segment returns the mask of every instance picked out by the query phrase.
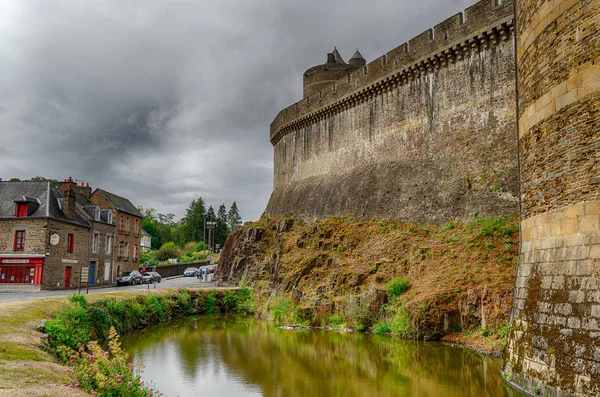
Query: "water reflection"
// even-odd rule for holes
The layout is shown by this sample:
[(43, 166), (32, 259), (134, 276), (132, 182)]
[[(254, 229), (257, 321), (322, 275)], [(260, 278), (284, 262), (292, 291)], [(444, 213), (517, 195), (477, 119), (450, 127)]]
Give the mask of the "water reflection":
[(165, 395), (186, 397), (199, 395), (288, 397), (321, 396), (359, 396), (363, 397), (408, 396), (517, 396), (504, 385), (500, 376), (500, 360), (483, 358), (465, 349), (453, 348), (441, 343), (405, 341), (370, 335), (315, 331), (285, 331), (247, 317), (231, 316), (201, 316), (165, 324), (132, 334), (123, 339), (124, 346), (134, 361), (144, 363), (144, 380), (152, 380)]

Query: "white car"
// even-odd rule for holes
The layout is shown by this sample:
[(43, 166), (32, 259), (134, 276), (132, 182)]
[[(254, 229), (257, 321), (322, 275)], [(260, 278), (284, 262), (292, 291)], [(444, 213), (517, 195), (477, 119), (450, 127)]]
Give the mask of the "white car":
[(183, 274), (184, 277), (194, 277), (197, 275), (198, 271), (198, 269), (193, 267), (186, 269)]

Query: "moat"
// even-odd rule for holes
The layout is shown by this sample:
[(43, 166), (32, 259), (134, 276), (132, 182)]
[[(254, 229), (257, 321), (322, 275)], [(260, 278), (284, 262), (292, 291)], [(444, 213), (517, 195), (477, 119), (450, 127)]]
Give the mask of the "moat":
[(311, 330), (289, 331), (244, 316), (203, 316), (182, 319), (130, 334), (123, 338), (123, 346), (136, 364), (143, 364), (143, 380), (153, 382), (165, 396), (180, 397), (203, 395), (244, 396), (436, 396), (520, 396), (505, 385), (501, 377), (501, 360), (480, 356), (467, 349), (436, 342), (415, 342), (380, 336)]

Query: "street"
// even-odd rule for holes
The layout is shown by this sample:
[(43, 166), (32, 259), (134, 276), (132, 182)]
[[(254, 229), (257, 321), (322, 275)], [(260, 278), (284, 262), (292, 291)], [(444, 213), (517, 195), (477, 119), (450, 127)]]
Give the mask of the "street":
[[(68, 290), (45, 290), (37, 292), (4, 292), (0, 293), (0, 302), (19, 301), (29, 300), (48, 297), (64, 296), (79, 292), (77, 289), (70, 289)], [(150, 290), (156, 289), (177, 288), (211, 288), (215, 286), (215, 282), (201, 282), (195, 277), (176, 277), (169, 279), (163, 279), (161, 283), (154, 284), (150, 284)], [(128, 290), (143, 290), (148, 289), (147, 283), (142, 285), (99, 288), (90, 288), (89, 293), (94, 294), (111, 293), (120, 292)], [(82, 293), (85, 293), (85, 289), (82, 288)]]

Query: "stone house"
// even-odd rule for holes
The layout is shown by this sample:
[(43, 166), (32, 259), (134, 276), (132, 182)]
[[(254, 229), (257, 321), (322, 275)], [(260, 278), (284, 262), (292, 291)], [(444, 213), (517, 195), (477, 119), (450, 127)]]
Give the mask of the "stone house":
[(71, 191), (64, 198), (50, 182), (0, 182), (0, 290), (8, 289), (16, 285), (23, 290), (67, 288), (76, 286), (80, 278), (81, 267), (88, 264), (89, 256), (89, 238), (91, 227), (85, 217), (77, 207), (75, 192)]
[(90, 226), (89, 247), (89, 281), (90, 285), (101, 284), (112, 284), (116, 281), (117, 273), (117, 269), (114, 265), (114, 251), (116, 231), (112, 209), (108, 208), (102, 208), (98, 205), (90, 202), (91, 190), (88, 184), (79, 186), (69, 178), (69, 179), (63, 182), (59, 183), (59, 189), (64, 197), (70, 189), (75, 192), (77, 208), (80, 213), (86, 220)]
[(113, 215), (112, 219), (116, 225), (116, 229), (114, 250), (116, 257), (114, 266), (115, 274), (125, 271), (130, 271), (139, 269), (139, 261), (141, 237), (142, 229), (141, 225), (143, 216), (137, 209), (128, 199), (107, 191), (100, 189), (96, 189), (89, 197), (90, 202), (102, 208), (106, 208), (110, 209)]

